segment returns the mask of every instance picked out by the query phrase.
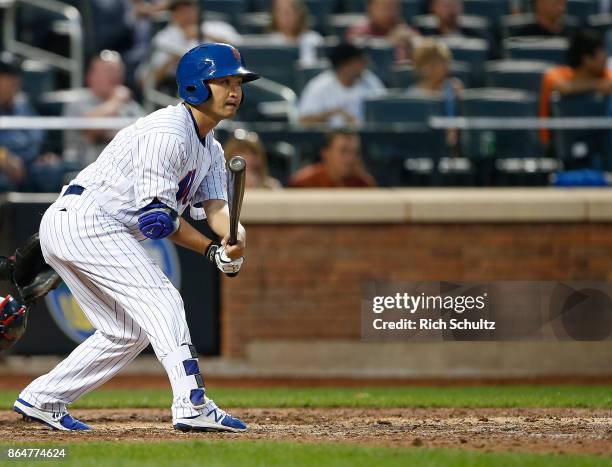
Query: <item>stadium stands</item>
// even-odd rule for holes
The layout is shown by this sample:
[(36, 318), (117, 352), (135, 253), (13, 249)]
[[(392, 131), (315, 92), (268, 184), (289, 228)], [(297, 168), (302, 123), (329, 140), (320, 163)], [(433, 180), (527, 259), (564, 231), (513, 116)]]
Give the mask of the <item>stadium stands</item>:
[[(506, 176), (509, 172), (525, 174), (529, 170), (541, 173), (550, 171), (537, 138), (537, 129), (461, 130), (457, 147), (446, 143), (443, 129), (432, 130), (429, 117), (445, 115), (444, 96), (405, 92), (415, 81), (411, 60), (399, 60), (395, 45), (382, 39), (369, 39), (358, 44), (368, 52), (369, 67), (390, 90), (386, 96), (370, 99), (365, 104), (366, 125), (361, 128), (366, 164), (382, 186), (457, 184), (545, 184), (547, 179)], [(62, 106), (82, 84), (87, 60), (105, 47), (117, 48), (128, 65), (128, 82), (147, 110), (176, 101), (174, 95), (156, 87), (147, 75), (147, 56), (132, 60), (128, 55), (138, 39), (143, 44), (168, 23), (170, 13), (159, 10), (130, 24), (128, 11), (119, 8), (96, 13), (101, 8), (114, 8), (111, 2), (64, 0), (51, 9), (44, 0), (17, 0), (0, 4), (6, 51), (23, 60), (23, 89), (29, 99), (41, 115), (60, 115)], [(317, 49), (317, 62), (299, 64), (300, 46), (271, 44), (267, 38), (272, 0), (199, 0), (203, 18), (227, 20), (242, 36), (239, 47), (250, 68), (257, 70), (267, 79), (248, 86), (245, 102), (237, 117), (246, 127), (256, 126), (271, 156), (271, 163), (281, 180), (286, 181), (290, 171), (311, 160), (326, 128), (321, 127), (305, 129), (296, 126), (295, 103), (307, 81), (329, 67), (327, 51), (345, 38), (346, 30), (365, 17), (367, 0), (304, 0), (311, 27), (325, 36), (325, 44)], [(459, 22), (461, 27), (476, 33), (470, 37), (437, 37), (437, 19), (429, 14), (426, 0), (400, 0), (403, 18), (412, 28), (447, 44), (453, 55), (449, 74), (460, 79), (466, 89), (457, 106), (463, 118), (492, 117), (528, 118), (537, 116), (536, 98), (545, 69), (556, 64), (565, 64), (569, 37), (518, 37), (519, 30), (535, 20), (528, 3), (509, 0), (463, 0), (463, 13)], [(552, 153), (569, 167), (589, 164), (608, 169), (609, 129), (554, 131)], [(572, 27), (585, 24), (607, 36), (608, 54), (612, 56), (612, 13), (601, 13), (598, 0), (568, 0), (565, 23)], [(577, 96), (553, 101), (553, 117), (604, 117), (608, 115), (607, 99), (601, 96)], [(98, 22), (102, 14), (118, 18), (115, 25)], [(15, 38), (38, 49), (19, 46), (10, 37), (14, 32)], [(52, 140), (50, 145), (61, 151), (61, 143)], [(518, 4), (522, 13), (510, 14)], [(535, 160), (528, 168), (521, 160)]]

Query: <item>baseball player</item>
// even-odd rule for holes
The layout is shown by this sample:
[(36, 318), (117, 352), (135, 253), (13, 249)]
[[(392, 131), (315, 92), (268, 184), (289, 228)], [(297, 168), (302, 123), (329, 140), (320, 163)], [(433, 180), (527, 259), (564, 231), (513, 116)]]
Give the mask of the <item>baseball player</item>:
[[(245, 228), (239, 226), (237, 245), (228, 245), (229, 221), (224, 154), (212, 130), (221, 120), (233, 117), (242, 102), (242, 84), (258, 79), (258, 75), (248, 70), (238, 50), (228, 44), (200, 44), (181, 57), (177, 70), (178, 94), (184, 102), (155, 112), (119, 132), (95, 162), (79, 173), (44, 214), (40, 227), (40, 244), (45, 260), (67, 284), (96, 331), (50, 372), (36, 379), (21, 392), (13, 409), (24, 416), (60, 430), (89, 430), (89, 426), (71, 417), (66, 410), (68, 405), (108, 380), (132, 360), (150, 343), (169, 376), (173, 394), (172, 412), (174, 428), (185, 431), (245, 431), (246, 424), (221, 409), (206, 395), (195, 349), (192, 345), (181, 296), (139, 242), (145, 239), (168, 238), (177, 244), (203, 254), (225, 273), (236, 273), (242, 265), (246, 238)], [(210, 228), (223, 239), (218, 245), (201, 234), (180, 216), (189, 205), (192, 218), (207, 218)]]

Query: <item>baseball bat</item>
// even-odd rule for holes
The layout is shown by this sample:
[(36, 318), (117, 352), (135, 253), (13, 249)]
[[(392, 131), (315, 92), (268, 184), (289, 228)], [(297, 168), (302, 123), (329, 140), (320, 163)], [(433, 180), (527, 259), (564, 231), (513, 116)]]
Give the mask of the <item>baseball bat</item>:
[[(240, 156), (234, 156), (227, 162), (228, 176), (228, 200), (230, 216), (230, 233), (228, 241), (229, 245), (233, 245), (237, 243), (237, 238), (240, 215), (245, 189), (246, 167), (246, 160)], [(227, 274), (230, 277), (235, 277), (239, 273)]]

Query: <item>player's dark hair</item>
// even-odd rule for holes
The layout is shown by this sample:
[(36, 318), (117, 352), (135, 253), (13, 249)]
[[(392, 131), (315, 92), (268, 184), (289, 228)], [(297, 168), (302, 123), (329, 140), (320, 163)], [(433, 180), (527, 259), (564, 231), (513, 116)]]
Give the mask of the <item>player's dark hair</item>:
[(589, 29), (580, 29), (572, 37), (567, 53), (567, 62), (570, 67), (575, 68), (581, 66), (584, 57), (593, 55), (600, 49), (605, 48), (604, 40), (601, 34), (595, 30)]
[(364, 58), (364, 51), (354, 45), (349, 43), (343, 42), (332, 48), (329, 52), (328, 57), (331, 63), (334, 70), (338, 69), (340, 67), (344, 64), (356, 58)]

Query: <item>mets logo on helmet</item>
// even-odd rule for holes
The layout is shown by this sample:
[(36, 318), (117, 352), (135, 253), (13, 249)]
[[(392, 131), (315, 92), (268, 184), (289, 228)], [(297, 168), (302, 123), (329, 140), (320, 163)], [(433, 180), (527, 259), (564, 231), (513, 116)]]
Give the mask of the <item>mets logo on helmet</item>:
[(236, 60), (241, 61), (241, 57), (240, 53), (237, 48), (232, 47), (232, 51), (234, 56), (236, 59)]

